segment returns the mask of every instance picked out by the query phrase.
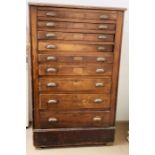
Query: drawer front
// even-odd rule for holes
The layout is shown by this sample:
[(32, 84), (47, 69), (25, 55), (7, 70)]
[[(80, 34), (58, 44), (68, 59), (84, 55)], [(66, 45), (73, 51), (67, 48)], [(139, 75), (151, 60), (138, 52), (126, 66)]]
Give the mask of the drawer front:
[(45, 8), (45, 10), (42, 8), (41, 7), (38, 11), (38, 19), (42, 19), (44, 18), (39, 18), (41, 17), (45, 17), (44, 19), (61, 18), (64, 19), (73, 19), (90, 20), (116, 20), (117, 17), (116, 12), (112, 11), (114, 12), (106, 11), (100, 11), (88, 10), (72, 9), (53, 8)]
[(42, 91), (59, 92), (79, 92), (77, 91), (86, 92), (94, 92), (94, 91), (99, 93), (110, 93), (111, 87), (111, 79), (109, 78), (40, 78), (39, 83), (39, 90)]
[(39, 108), (42, 110), (50, 110), (54, 111), (65, 110), (83, 110), (90, 109), (101, 110), (110, 109), (110, 94), (41, 94), (39, 97), (40, 101), (39, 102)]
[(60, 128), (84, 127), (105, 127), (110, 126), (110, 113), (109, 111), (107, 112), (102, 111), (98, 112), (93, 112), (95, 111), (89, 112), (79, 112), (81, 111), (75, 112), (58, 112), (42, 111), (44, 112), (40, 112), (40, 127), (43, 128)]
[(55, 40), (59, 40), (74, 41), (72, 40), (79, 41), (95, 41), (104, 42), (108, 41), (113, 42), (114, 40), (114, 35), (110, 34), (95, 34), (91, 33), (93, 34), (81, 33), (69, 33), (61, 32), (45, 31), (38, 31), (38, 39), (44, 39)]
[(69, 64), (64, 64), (65, 63), (61, 64), (43, 64), (39, 65), (39, 75), (112, 75), (112, 64), (90, 64), (86, 63), (72, 64), (73, 65)]
[(108, 45), (98, 44), (90, 44), (74, 43), (70, 43), (62, 42), (60, 43), (52, 41), (39, 41), (38, 44), (38, 50), (43, 51), (49, 51), (53, 52), (51, 51), (67, 52), (107, 52), (105, 51), (112, 52), (113, 50), (113, 45), (109, 44)]
[(76, 53), (71, 53), (73, 54), (67, 53), (62, 53), (52, 52), (52, 54), (39, 54), (38, 57), (39, 57), (38, 59), (39, 63), (92, 63), (90, 62), (97, 63), (113, 63), (113, 53), (111, 52), (106, 52), (90, 53), (84, 53), (84, 52), (80, 54)]
[(51, 30), (62, 29), (78, 29), (93, 30), (115, 30), (116, 28), (115, 24), (108, 24), (102, 23), (104, 24), (100, 23), (98, 24), (90, 23), (74, 22), (64, 22), (56, 21), (50, 20), (52, 21), (38, 21), (38, 27), (41, 28), (50, 28)]

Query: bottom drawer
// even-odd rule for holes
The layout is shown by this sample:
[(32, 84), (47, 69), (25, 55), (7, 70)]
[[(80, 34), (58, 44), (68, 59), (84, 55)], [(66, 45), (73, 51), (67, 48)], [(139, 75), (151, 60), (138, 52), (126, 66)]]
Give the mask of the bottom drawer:
[(34, 145), (37, 147), (49, 147), (72, 146), (76, 146), (93, 145), (101, 145), (109, 143), (111, 143), (114, 141), (114, 137), (115, 129), (113, 128), (92, 128), (78, 129), (74, 129), (70, 128), (72, 129), (61, 130), (57, 129), (53, 130), (49, 130), (43, 129), (39, 131), (35, 131), (34, 134)]
[(110, 112), (108, 111), (96, 111), (78, 112), (80, 111), (72, 112), (57, 112), (44, 111), (40, 112), (40, 127), (43, 128), (61, 128), (84, 127), (106, 127), (111, 125), (110, 122)]

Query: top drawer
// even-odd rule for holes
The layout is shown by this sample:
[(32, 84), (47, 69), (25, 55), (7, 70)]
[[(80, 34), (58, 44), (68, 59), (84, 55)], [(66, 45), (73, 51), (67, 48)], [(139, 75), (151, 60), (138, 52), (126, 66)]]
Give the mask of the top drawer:
[(42, 17), (44, 17), (44, 19), (56, 18), (68, 19), (75, 20), (73, 19), (77, 20), (75, 19), (84, 20), (116, 20), (117, 16), (116, 12), (114, 11), (112, 11), (92, 10), (75, 9), (63, 8), (44, 7), (39, 7), (38, 10), (38, 14), (37, 14), (39, 18), (39, 19), (43, 19)]

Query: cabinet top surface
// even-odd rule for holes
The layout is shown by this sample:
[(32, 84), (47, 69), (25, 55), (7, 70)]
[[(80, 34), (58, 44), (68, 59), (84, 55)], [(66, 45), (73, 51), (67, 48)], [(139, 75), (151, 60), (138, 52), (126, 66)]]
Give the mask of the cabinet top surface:
[(68, 8), (83, 9), (87, 9), (100, 10), (105, 9), (103, 10), (116, 11), (124, 11), (127, 9), (125, 8), (111, 7), (103, 7), (89, 6), (75, 5), (66, 5), (58, 4), (44, 3), (37, 3), (29, 2), (29, 4), (28, 2), (29, 6), (41, 6), (46, 7), (50, 6), (51, 7)]

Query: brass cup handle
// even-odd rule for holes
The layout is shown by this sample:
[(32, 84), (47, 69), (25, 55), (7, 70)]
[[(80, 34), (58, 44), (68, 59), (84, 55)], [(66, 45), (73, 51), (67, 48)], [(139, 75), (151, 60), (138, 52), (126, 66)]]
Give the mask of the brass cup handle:
[(50, 44), (45, 47), (48, 49), (55, 49), (56, 47), (56, 45)]
[(104, 57), (97, 57), (96, 61), (101, 62), (107, 61), (106, 60), (106, 58)]
[(47, 82), (47, 87), (56, 87), (58, 85), (56, 83), (52, 82), (48, 83)]
[(56, 24), (53, 22), (47, 22), (46, 25), (48, 27), (54, 27)]
[(104, 87), (104, 84), (102, 82), (98, 82), (97, 84), (96, 82), (96, 87)]
[(54, 117), (50, 117), (48, 120), (48, 122), (57, 122), (58, 120), (58, 119)]
[(106, 39), (108, 37), (105, 35), (100, 35), (99, 34), (98, 39)]
[(97, 116), (93, 118), (93, 121), (101, 121), (103, 119), (99, 116)]
[(58, 101), (53, 99), (54, 100), (50, 99), (52, 100), (48, 100), (48, 104), (53, 104), (58, 103)]
[(99, 98), (98, 98), (93, 101), (96, 103), (101, 103), (103, 100)]
[(46, 16), (50, 16), (55, 17), (57, 14), (54, 12), (48, 12), (47, 11)]
[(49, 56), (45, 58), (49, 61), (55, 61), (56, 59), (56, 57), (54, 56)]
[(108, 25), (100, 25), (99, 24), (98, 29), (107, 29), (108, 27)]
[(55, 68), (48, 68), (47, 67), (46, 72), (57, 72), (57, 69)]
[(102, 68), (98, 68), (97, 70), (96, 68), (96, 73), (103, 73), (105, 70)]
[(46, 33), (46, 37), (49, 38), (56, 37), (55, 33)]
[(97, 49), (99, 51), (104, 51), (106, 48), (103, 46), (98, 46)]
[(108, 19), (110, 17), (107, 15), (102, 15), (101, 14), (100, 19)]

